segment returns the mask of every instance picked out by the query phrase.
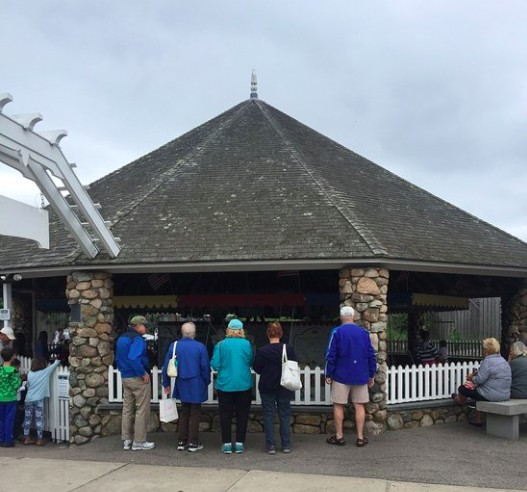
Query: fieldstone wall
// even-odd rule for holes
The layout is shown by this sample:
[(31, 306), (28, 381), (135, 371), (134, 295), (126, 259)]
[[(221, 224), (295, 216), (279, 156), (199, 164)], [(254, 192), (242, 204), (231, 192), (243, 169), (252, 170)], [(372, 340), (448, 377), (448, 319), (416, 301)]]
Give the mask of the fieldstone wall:
[(385, 426), (389, 430), (395, 430), (422, 427), (427, 427), (432, 425), (455, 422), (467, 422), (470, 409), (465, 405), (450, 405), (452, 404), (433, 408), (400, 410), (389, 410)]
[(510, 298), (504, 301), (503, 306), (503, 338), (507, 345), (507, 346), (516, 341), (522, 341), (527, 342), (527, 278), (521, 283), (517, 293)]
[(99, 412), (98, 405), (108, 403), (108, 366), (114, 361), (113, 346), (111, 335), (113, 319), (113, 285), (111, 274), (103, 272), (74, 272), (67, 277), (66, 296), (70, 305), (80, 304), (80, 322), (69, 322), (70, 336), (70, 443), (83, 444), (102, 434), (103, 428), (110, 419), (109, 415), (102, 416)]
[[(440, 406), (426, 408), (399, 410), (387, 410), (384, 430), (396, 430), (428, 426), (453, 422), (467, 422), (469, 411), (468, 407), (450, 403)], [(292, 409), (290, 420), (293, 434), (333, 434), (335, 430), (332, 407), (320, 408), (307, 412), (303, 409)], [(202, 412), (200, 426), (200, 432), (221, 432), (220, 426), (219, 415), (217, 407), (202, 407)], [(148, 428), (148, 433), (161, 432), (177, 432), (178, 426), (177, 422), (171, 423), (162, 423), (159, 419), (157, 406), (152, 406), (151, 416)], [(120, 434), (121, 416), (120, 407), (103, 412), (112, 422), (103, 429), (103, 435)], [(261, 408), (256, 407), (251, 410), (248, 426), (248, 433), (264, 433), (264, 420)], [(352, 407), (348, 407), (345, 414), (344, 429), (346, 433), (352, 433), (355, 427), (355, 422)], [(379, 432), (377, 427), (371, 427), (365, 431), (369, 433)], [(278, 430), (278, 419), (275, 417), (275, 424)]]
[[(355, 321), (369, 331), (371, 340), (377, 356), (378, 368), (374, 385), (370, 391), (370, 402), (366, 407), (366, 432), (377, 434), (383, 431), (387, 417), (387, 388), (386, 384), (388, 371), (387, 362), (387, 344), (386, 340), (387, 316), (387, 298), (389, 278), (389, 271), (384, 268), (344, 268), (339, 273), (339, 284), (341, 304), (352, 306), (356, 310)], [(345, 425), (352, 425), (345, 421)]]

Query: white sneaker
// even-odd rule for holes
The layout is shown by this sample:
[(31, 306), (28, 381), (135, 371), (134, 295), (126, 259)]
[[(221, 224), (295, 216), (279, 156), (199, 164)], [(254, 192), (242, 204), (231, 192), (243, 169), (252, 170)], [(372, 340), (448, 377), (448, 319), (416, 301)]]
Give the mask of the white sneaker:
[(123, 443), (123, 450), (130, 450), (132, 447), (132, 440), (124, 440)]
[(136, 450), (149, 450), (154, 448), (155, 447), (155, 443), (146, 441), (140, 442), (133, 441), (133, 443), (131, 449), (135, 451)]

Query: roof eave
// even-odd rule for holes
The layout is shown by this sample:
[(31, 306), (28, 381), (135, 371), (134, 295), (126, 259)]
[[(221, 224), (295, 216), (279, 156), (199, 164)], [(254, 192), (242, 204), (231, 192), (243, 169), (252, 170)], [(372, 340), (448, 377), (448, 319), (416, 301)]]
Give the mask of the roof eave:
[(402, 260), (398, 259), (381, 259), (365, 258), (349, 259), (340, 259), (291, 260), (241, 261), (231, 262), (220, 261), (177, 263), (168, 263), (104, 264), (91, 264), (70, 266), (41, 267), (15, 270), (6, 273), (20, 273), (26, 278), (38, 278), (65, 275), (73, 271), (105, 271), (116, 274), (123, 273), (154, 273), (158, 272), (175, 273), (233, 271), (264, 271), (287, 270), (337, 270), (348, 267), (384, 267), (390, 270), (395, 270), (453, 274), (490, 276), (520, 278), (527, 278), (527, 267), (500, 266), (447, 263)]

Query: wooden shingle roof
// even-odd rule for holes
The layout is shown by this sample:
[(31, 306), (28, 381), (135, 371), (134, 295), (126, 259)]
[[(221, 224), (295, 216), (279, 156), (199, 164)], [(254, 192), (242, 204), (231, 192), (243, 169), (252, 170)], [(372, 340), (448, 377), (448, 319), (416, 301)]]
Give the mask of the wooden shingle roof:
[(156, 266), (168, 270), (201, 268), (222, 264), (234, 268), (254, 268), (259, 265), (299, 266), (364, 263), (408, 265), (432, 264), (437, 266), (459, 265), (516, 271), (527, 276), (527, 244), (419, 188), (304, 125), (260, 100), (250, 99), (150, 153), (91, 184), (89, 192), (95, 202), (101, 202), (103, 219), (110, 221), (113, 234), (121, 238), (122, 253), (113, 260), (103, 253), (93, 260), (86, 259), (58, 221), (51, 225), (51, 250), (40, 250), (28, 240), (0, 237), (0, 270), (39, 270), (104, 266), (121, 270)]

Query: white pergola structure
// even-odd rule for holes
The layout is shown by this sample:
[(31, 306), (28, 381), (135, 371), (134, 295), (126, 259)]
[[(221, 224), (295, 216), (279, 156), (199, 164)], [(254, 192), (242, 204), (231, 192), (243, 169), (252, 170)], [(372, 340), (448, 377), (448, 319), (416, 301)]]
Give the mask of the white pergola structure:
[[(0, 162), (17, 170), (26, 178), (35, 182), (54, 210), (88, 257), (93, 259), (100, 251), (98, 244), (113, 258), (119, 254), (118, 238), (115, 238), (73, 170), (74, 164), (69, 163), (60, 149), (59, 144), (62, 138), (68, 134), (65, 130), (36, 133), (33, 128), (42, 118), (41, 114), (7, 115), (3, 114), (3, 109), (12, 99), (12, 95), (0, 93)], [(49, 248), (49, 225), (48, 212), (5, 197), (0, 196), (0, 235), (6, 235), (34, 240), (42, 248)], [(4, 309), (11, 309), (11, 286), (7, 274), (14, 272), (2, 272)], [(57, 186), (52, 176), (61, 182), (61, 186)], [(9, 320), (4, 320), (4, 326), (8, 326)], [(10, 316), (4, 312), (4, 317)]]

